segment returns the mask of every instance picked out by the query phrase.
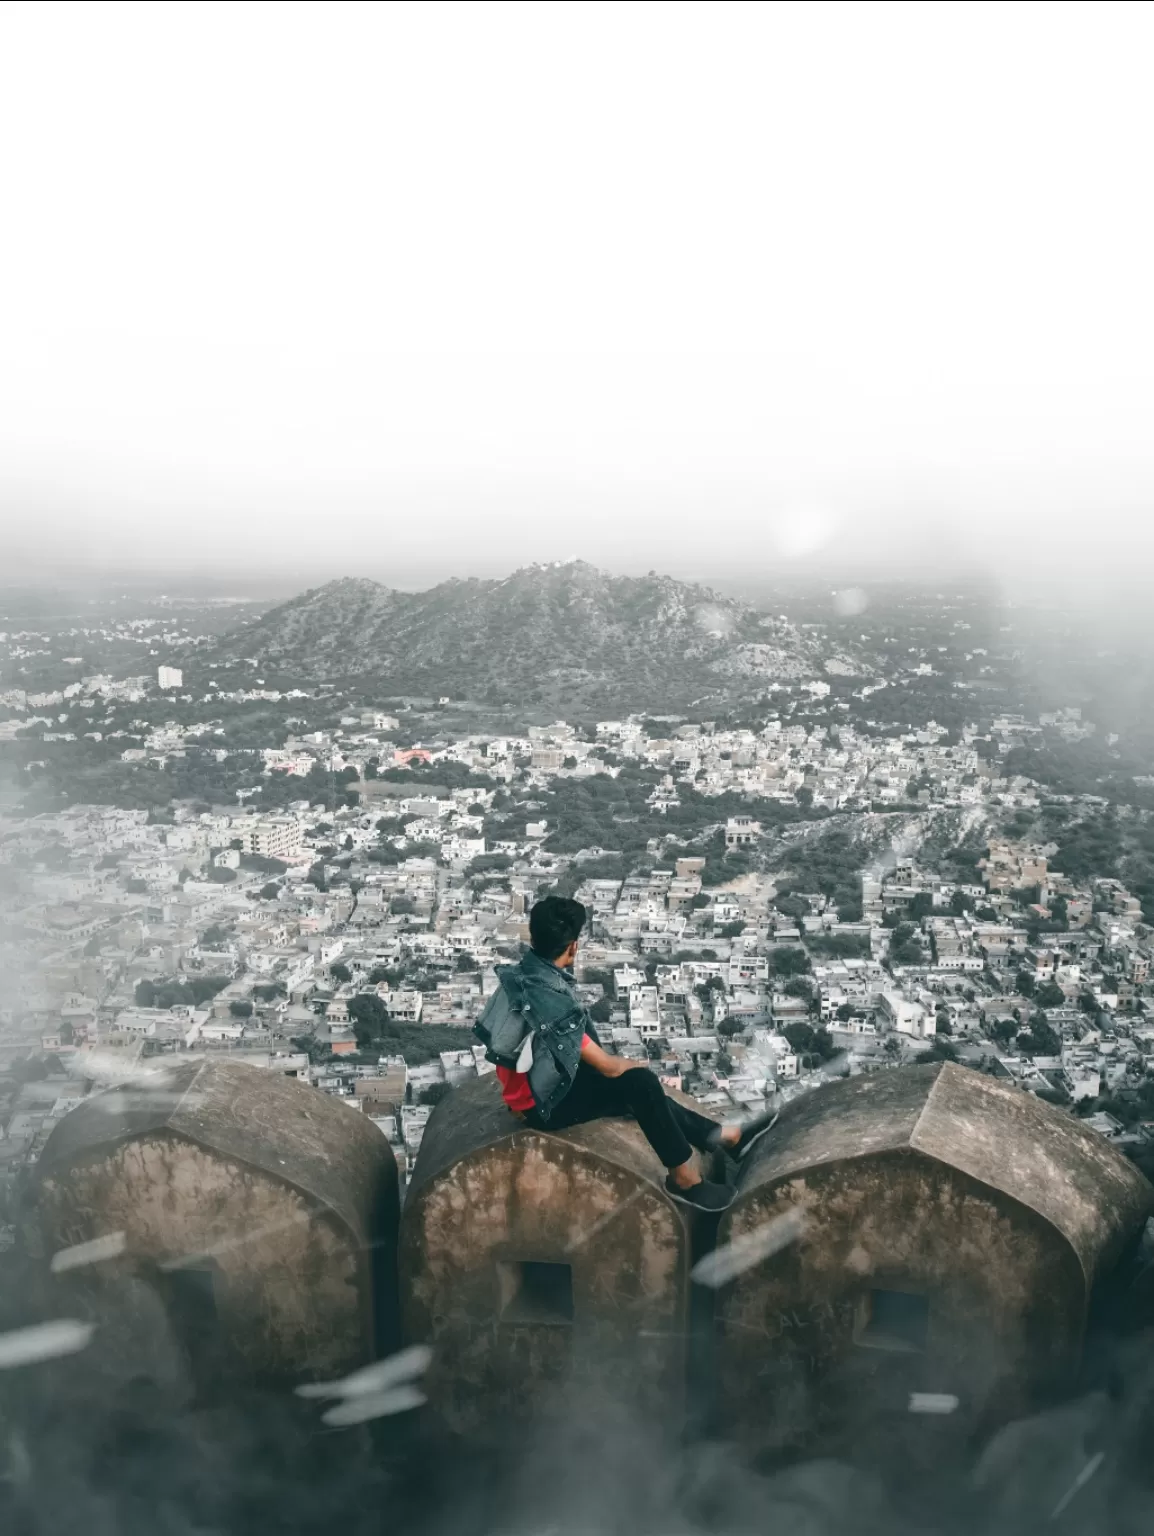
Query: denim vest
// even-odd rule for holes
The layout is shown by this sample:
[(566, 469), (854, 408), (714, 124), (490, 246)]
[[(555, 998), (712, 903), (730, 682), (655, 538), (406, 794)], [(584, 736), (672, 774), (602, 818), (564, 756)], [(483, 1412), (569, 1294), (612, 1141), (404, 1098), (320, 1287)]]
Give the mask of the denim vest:
[(538, 1113), (546, 1121), (568, 1093), (576, 1076), (584, 1034), (599, 1044), (595, 1027), (577, 996), (570, 974), (527, 949), (517, 966), (497, 967), (497, 976), (503, 985), (505, 976), (517, 975), (527, 1006), (528, 1021), (534, 1033), (532, 1065), (527, 1075)]

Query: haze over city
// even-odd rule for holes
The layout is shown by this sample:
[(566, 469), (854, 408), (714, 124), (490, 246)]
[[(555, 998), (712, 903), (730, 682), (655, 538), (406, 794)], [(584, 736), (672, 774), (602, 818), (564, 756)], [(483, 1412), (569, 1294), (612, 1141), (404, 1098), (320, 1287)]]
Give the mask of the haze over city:
[(1115, 598), (1150, 556), (1154, 331), (1146, 173), (1152, 109), (1144, 75), (1152, 25), (1148, 8), (1005, 5), (419, 6), (284, 8), (175, 6), (7, 6), (0, 22), (0, 122), (12, 147), (0, 172), (9, 235), (0, 254), (0, 501), (8, 579), (234, 579), (286, 591), (349, 572), (410, 586), (577, 554), (614, 570), (710, 578), (794, 568), (838, 576), (979, 567), (1014, 590)]
[(1145, 1534), (1154, 1507), (1154, 636), (1146, 617), (1154, 541), (1154, 342), (1149, 193), (1152, 4), (99, 3), (0, 4), (0, 1316), (0, 1530), (149, 1536), (379, 1536), (380, 1528), (470, 1536), (936, 1536)]

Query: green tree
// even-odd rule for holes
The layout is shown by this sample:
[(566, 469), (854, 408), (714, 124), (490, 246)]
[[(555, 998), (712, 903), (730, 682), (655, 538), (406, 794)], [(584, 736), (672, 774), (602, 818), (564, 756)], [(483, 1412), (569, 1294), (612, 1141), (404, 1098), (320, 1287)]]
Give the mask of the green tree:
[(510, 868), (514, 861), (510, 855), (502, 853), (491, 853), (476, 856), (468, 866), (467, 873), (470, 878), (477, 875), (502, 872)]
[(996, 1021), (989, 1026), (989, 1031), (995, 1041), (1004, 1047), (1008, 1046), (1010, 1042), (1015, 1036), (1018, 1030), (1016, 1022), (1012, 1019), (1003, 1018)]
[(936, 1040), (929, 1048), (918, 1053), (914, 1060), (918, 1063), (923, 1064), (938, 1061), (946, 1061), (957, 1062), (959, 1058), (956, 1049), (946, 1040)]
[(1068, 1107), (1071, 1102), (1069, 1094), (1063, 1089), (1052, 1084), (1047, 1085), (1033, 1090), (1038, 1098), (1046, 1102), (1062, 1107)]
[(1034, 1014), (1030, 1021), (1030, 1030), (1037, 1048), (1035, 1053), (1047, 1056), (1056, 1056), (1061, 1053), (1062, 1043), (1061, 1036), (1050, 1023), (1045, 1014), (1039, 1011)]
[(1038, 1013), (1031, 1018), (1029, 1029), (1017, 1034), (1017, 1047), (1023, 1054), (1033, 1056), (1058, 1056), (1061, 1052), (1061, 1038), (1048, 1022), (1044, 1014)]
[(809, 979), (801, 976), (795, 976), (787, 980), (784, 987), (785, 995), (805, 1000), (811, 1011), (816, 1007), (817, 1000), (814, 988)]
[(810, 949), (818, 955), (832, 957), (868, 957), (870, 950), (870, 941), (867, 934), (813, 934), (807, 940)]
[(263, 874), (274, 875), (282, 875), (288, 867), (285, 861), (250, 853), (242, 856), (241, 867)]
[(392, 1021), (383, 1002), (376, 993), (360, 993), (349, 999), (348, 1010), (359, 1049), (365, 1049), (390, 1031)]
[(139, 1007), (166, 1009), (178, 1006), (197, 1007), (210, 1000), (228, 985), (229, 977), (220, 975), (193, 976), (155, 981), (145, 978), (138, 982), (134, 991), (134, 1000)]
[(1035, 990), (1035, 980), (1031, 973), (1021, 969), (1017, 974), (1015, 981), (1016, 990), (1022, 997), (1033, 998)]
[(418, 1098), (418, 1102), (423, 1105), (436, 1106), (453, 1091), (452, 1085), (444, 1081), (432, 1083), (421, 1089)]
[(332, 963), (329, 968), (331, 978), (341, 984), (349, 984), (352, 980), (352, 971), (346, 963), (338, 960)]
[(800, 1056), (822, 1060), (828, 1060), (837, 1054), (837, 1048), (826, 1030), (815, 1029), (812, 1025), (799, 1021), (790, 1021), (783, 1026), (781, 1032), (789, 1042), (792, 1049)]
[(771, 972), (778, 976), (796, 976), (809, 972), (811, 965), (809, 957), (805, 950), (796, 946), (783, 946), (772, 950), (769, 959)]
[(922, 963), (924, 959), (923, 950), (917, 936), (917, 931), (911, 923), (901, 922), (894, 930), (890, 948), (890, 956), (894, 963), (901, 965), (917, 965)]

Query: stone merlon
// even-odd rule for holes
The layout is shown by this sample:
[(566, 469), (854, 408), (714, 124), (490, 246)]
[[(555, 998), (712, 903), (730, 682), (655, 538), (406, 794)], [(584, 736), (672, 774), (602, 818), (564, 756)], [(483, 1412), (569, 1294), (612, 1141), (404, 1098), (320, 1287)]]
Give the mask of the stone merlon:
[(1074, 1118), (977, 1072), (946, 1064), (915, 1067), (833, 1083), (787, 1106), (774, 1133), (758, 1147), (718, 1233), (721, 1244), (758, 1230), (789, 1210), (802, 1209), (806, 1224), (800, 1240), (738, 1276), (719, 1297), (718, 1342), (721, 1397), (739, 1433), (770, 1447), (795, 1443), (803, 1421), (810, 1440), (832, 1454), (873, 1431), (890, 1435), (912, 1392), (948, 1393), (960, 1401), (952, 1433), (1005, 1418), (1073, 1384), (1093, 1285), (1118, 1261), (1154, 1207), (1154, 1187), (1104, 1140)]
[(510, 1114), (492, 1077), (465, 1083), (439, 1105), (428, 1123), (404, 1211), (401, 1236), (402, 1317), (406, 1341), (432, 1343), (437, 1352), (428, 1387), (433, 1405), (452, 1428), (475, 1433), (531, 1411), (542, 1388), (564, 1382), (569, 1390), (595, 1389), (648, 1415), (676, 1416), (684, 1403), (689, 1323), (690, 1228), (685, 1213), (664, 1193), (664, 1170), (632, 1120), (606, 1119), (552, 1134), (532, 1130)]
[(197, 1336), (183, 1339), (194, 1373), (204, 1373), (203, 1351), (211, 1335), (216, 1371), (256, 1380), (291, 1379), (352, 1369), (395, 1343), (395, 1240), (398, 1215), (398, 1178), (391, 1150), (378, 1129), (342, 1104), (279, 1075), (226, 1061), (178, 1065), (162, 1075), (163, 1087), (135, 1085), (94, 1095), (62, 1120), (48, 1140), (37, 1169), (35, 1197), (46, 1248), (56, 1250), (122, 1231), (126, 1250), (115, 1262), (117, 1273), (144, 1281), (160, 1293), (179, 1338), (186, 1323)]

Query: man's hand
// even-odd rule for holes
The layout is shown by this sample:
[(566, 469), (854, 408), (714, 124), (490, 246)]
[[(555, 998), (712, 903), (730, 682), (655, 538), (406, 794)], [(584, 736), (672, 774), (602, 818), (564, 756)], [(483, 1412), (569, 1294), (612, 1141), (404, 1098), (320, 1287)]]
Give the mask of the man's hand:
[(630, 1068), (643, 1065), (643, 1063), (629, 1061), (609, 1054), (591, 1040), (587, 1040), (581, 1049), (581, 1060), (606, 1078), (617, 1078)]

